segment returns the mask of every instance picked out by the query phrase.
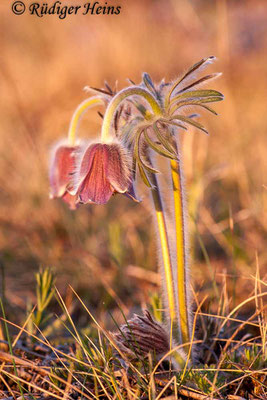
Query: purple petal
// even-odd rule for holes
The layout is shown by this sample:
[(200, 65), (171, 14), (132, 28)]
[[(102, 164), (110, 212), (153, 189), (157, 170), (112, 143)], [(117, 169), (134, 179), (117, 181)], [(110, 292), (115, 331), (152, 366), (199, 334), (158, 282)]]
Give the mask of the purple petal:
[(74, 173), (75, 165), (75, 154), (78, 149), (78, 147), (59, 146), (56, 150), (52, 163), (50, 170), (49, 178), (50, 182), (51, 190), (51, 197), (62, 197), (66, 191), (72, 184), (72, 174)]
[(81, 175), (84, 175), (86, 170), (88, 172), (79, 187), (78, 192), (81, 202), (84, 203), (92, 202), (98, 204), (106, 204), (114, 192), (114, 190), (107, 179), (105, 174), (108, 157), (108, 145), (97, 144), (89, 147), (85, 153), (82, 161), (81, 168)]
[(136, 202), (141, 202), (141, 200), (136, 196), (134, 188), (133, 183), (131, 182), (129, 187), (127, 191), (124, 193), (122, 194), (129, 198), (135, 201)]
[(82, 181), (86, 176), (90, 170), (92, 165), (93, 159), (95, 154), (102, 145), (99, 143), (95, 143), (97, 144), (92, 144), (88, 146), (84, 153), (82, 157), (82, 159), (79, 172), (79, 182), (83, 182)]
[(108, 161), (106, 167), (106, 175), (108, 180), (112, 186), (117, 192), (122, 193), (126, 192), (129, 186), (130, 182), (130, 170), (129, 163), (126, 152), (124, 150), (119, 144), (113, 143), (115, 144), (105, 145), (108, 146)]
[(67, 203), (70, 209), (72, 210), (76, 210), (78, 207), (79, 201), (78, 196), (74, 195), (69, 194), (71, 193), (66, 192), (65, 193), (62, 197), (62, 200)]

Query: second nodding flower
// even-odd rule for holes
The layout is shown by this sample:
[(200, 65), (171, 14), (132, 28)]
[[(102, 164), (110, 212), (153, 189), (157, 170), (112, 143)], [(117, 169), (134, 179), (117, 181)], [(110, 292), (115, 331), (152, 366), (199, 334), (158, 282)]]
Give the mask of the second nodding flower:
[(68, 204), (70, 209), (76, 209), (78, 201), (77, 196), (72, 196), (70, 193), (73, 188), (73, 178), (74, 172), (76, 168), (76, 163), (77, 155), (81, 148), (77, 145), (70, 146), (68, 143), (64, 143), (60, 142), (55, 146), (51, 160), (50, 173), (49, 171), (50, 189), (50, 198), (61, 198)]

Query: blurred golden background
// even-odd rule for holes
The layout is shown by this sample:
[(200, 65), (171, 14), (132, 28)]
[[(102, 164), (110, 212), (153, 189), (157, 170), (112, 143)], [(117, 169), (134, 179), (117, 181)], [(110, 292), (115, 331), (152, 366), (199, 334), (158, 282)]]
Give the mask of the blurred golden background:
[[(208, 71), (223, 71), (223, 76), (211, 86), (225, 94), (225, 101), (215, 106), (218, 118), (203, 112), (202, 120), (210, 132), (209, 136), (192, 130), (183, 137), (183, 150), (189, 202), (191, 235), (193, 284), (196, 290), (213, 298), (212, 277), (200, 245), (203, 240), (220, 290), (226, 282), (233, 301), (246, 299), (253, 290), (257, 254), (262, 278), (266, 275), (267, 255), (266, 246), (267, 146), (267, 26), (266, 22), (267, 2), (255, 0), (216, 1), (198, 0), (115, 0), (123, 7), (119, 16), (69, 16), (62, 21), (55, 16), (36, 17), (26, 14), (16, 17), (11, 11), (9, 1), (0, 4), (1, 54), (0, 72), (1, 76), (0, 209), (0, 242), (1, 294), (5, 296), (9, 317), (13, 319), (17, 312), (25, 310), (26, 302), (35, 302), (34, 273), (42, 266), (52, 266), (57, 275), (57, 286), (64, 297), (68, 292), (68, 284), (72, 285), (101, 319), (107, 308), (117, 310), (114, 298), (126, 309), (146, 304), (150, 293), (158, 291), (159, 284), (153, 227), (146, 198), (138, 206), (122, 196), (114, 196), (107, 206), (84, 206), (74, 213), (61, 202), (49, 200), (48, 165), (50, 147), (57, 140), (65, 136), (72, 113), (76, 107), (87, 96), (82, 90), (85, 85), (102, 87), (106, 79), (112, 87), (118, 79), (119, 89), (127, 85), (126, 78), (139, 82), (143, 71), (148, 72), (155, 81), (173, 79), (203, 57), (217, 55), (218, 61)], [(93, 109), (84, 118), (79, 131), (81, 137), (94, 138), (99, 133), (101, 120)]]

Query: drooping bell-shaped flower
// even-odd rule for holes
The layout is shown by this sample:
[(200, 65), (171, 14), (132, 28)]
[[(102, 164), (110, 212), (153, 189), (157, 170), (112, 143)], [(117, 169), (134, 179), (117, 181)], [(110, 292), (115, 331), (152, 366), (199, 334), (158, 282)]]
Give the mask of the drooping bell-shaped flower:
[(118, 142), (114, 142), (109, 144), (103, 143), (96, 143), (88, 146), (81, 158), (80, 165), (78, 166), (76, 178), (76, 188), (73, 193), (77, 194), (81, 203), (85, 203), (106, 204), (113, 194), (118, 193), (122, 193), (137, 201), (133, 189), (131, 169), (131, 164), (127, 152), (123, 146)]
[(61, 198), (68, 204), (71, 209), (77, 209), (78, 197), (69, 193), (70, 190), (73, 189), (73, 177), (76, 167), (76, 158), (80, 148), (79, 146), (69, 146), (63, 143), (57, 145), (53, 153), (49, 175), (50, 185), (50, 198)]

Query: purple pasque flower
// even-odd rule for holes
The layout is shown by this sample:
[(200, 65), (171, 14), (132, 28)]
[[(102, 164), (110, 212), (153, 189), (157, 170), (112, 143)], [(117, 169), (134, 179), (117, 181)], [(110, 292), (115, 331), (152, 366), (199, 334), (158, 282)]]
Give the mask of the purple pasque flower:
[(80, 146), (69, 146), (66, 144), (60, 143), (55, 147), (51, 161), (49, 176), (50, 184), (50, 198), (61, 198), (68, 204), (71, 209), (76, 209), (77, 207), (78, 199), (76, 195), (72, 195), (69, 191), (73, 189), (73, 177), (76, 167), (76, 161), (77, 155), (80, 150)]
[(132, 181), (131, 164), (127, 151), (120, 142), (113, 142), (108, 144), (104, 143), (89, 144), (81, 158), (80, 164), (77, 170), (76, 181), (76, 188), (73, 193), (77, 194), (81, 203), (85, 203), (106, 204), (113, 194), (118, 193), (123, 193), (134, 200), (138, 201), (134, 193)]

